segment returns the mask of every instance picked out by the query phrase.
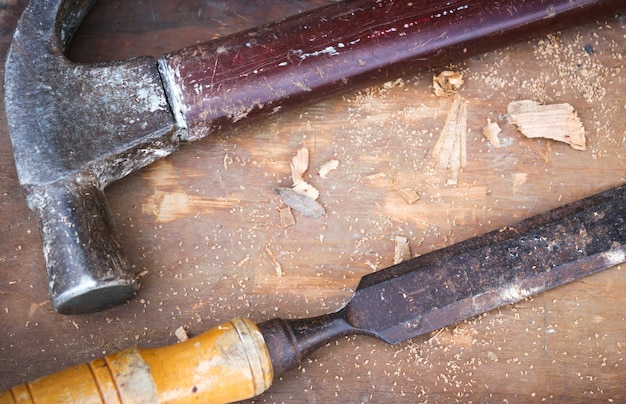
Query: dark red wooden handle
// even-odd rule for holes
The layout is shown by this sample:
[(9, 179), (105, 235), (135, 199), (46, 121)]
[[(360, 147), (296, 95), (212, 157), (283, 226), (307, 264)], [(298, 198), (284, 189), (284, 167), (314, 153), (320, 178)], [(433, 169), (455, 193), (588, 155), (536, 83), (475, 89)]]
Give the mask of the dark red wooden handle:
[(160, 67), (178, 125), (187, 141), (197, 139), (259, 113), (271, 114), (283, 107), (304, 100), (316, 100), (368, 79), (398, 74), (400, 69), (408, 67), (413, 70), (439, 65), (543, 34), (594, 20), (626, 8), (623, 0), (538, 0), (516, 1), (468, 0), (436, 1), (358, 0), (333, 4), (327, 7), (207, 43), (194, 46), (163, 56), (159, 61)]

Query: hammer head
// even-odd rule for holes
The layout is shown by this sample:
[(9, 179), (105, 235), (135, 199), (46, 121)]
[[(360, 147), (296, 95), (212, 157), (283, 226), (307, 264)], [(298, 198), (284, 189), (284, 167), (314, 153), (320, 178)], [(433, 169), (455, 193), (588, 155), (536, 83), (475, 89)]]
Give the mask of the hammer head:
[(63, 55), (73, 34), (95, 0), (32, 0), (19, 22), (7, 58), (5, 72), (5, 99), (7, 119), (19, 178), (30, 208), (35, 212), (40, 226), (53, 307), (60, 313), (77, 313), (94, 311), (120, 303), (134, 294), (136, 286), (135, 277), (123, 255), (115, 234), (103, 190), (106, 185), (172, 152), (178, 143), (173, 120), (154, 59), (146, 57), (101, 64), (74, 64)]

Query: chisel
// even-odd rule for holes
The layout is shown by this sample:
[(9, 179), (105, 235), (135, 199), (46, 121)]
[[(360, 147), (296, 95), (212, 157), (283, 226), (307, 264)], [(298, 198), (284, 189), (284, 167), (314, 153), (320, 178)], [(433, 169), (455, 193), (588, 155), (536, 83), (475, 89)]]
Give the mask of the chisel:
[(340, 310), (314, 318), (290, 320), (276, 318), (257, 325), (245, 318), (234, 319), (185, 342), (161, 348), (130, 349), (0, 392), (0, 403), (66, 403), (70, 402), (143, 403), (225, 403), (254, 397), (269, 388), (273, 380), (293, 368), (318, 348), (338, 338), (358, 334), (371, 336), (393, 344), (430, 332), (619, 264), (626, 260), (626, 184), (520, 222), (421, 256), (363, 277), (350, 301)]

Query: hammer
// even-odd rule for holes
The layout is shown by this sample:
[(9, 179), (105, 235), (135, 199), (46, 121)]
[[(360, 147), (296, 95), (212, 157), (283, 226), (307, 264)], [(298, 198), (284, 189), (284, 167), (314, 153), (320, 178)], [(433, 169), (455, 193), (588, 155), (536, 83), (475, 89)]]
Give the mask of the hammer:
[(32, 0), (20, 19), (6, 61), (5, 85), (6, 111), (18, 174), (29, 207), (35, 212), (40, 228), (51, 299), (55, 311), (66, 314), (83, 313), (100, 310), (128, 300), (136, 291), (137, 282), (117, 238), (104, 191), (107, 185), (173, 152), (181, 141), (192, 141), (229, 128), (249, 118), (270, 115), (296, 103), (317, 100), (360, 85), (369, 80), (440, 65), (549, 32), (560, 30), (624, 10), (624, 1), (616, 0), (446, 1), (426, 1), (356, 0), (343, 2), (220, 39), (167, 54), (157, 59), (146, 57), (96, 64), (76, 64), (64, 57), (72, 36), (96, 0)]

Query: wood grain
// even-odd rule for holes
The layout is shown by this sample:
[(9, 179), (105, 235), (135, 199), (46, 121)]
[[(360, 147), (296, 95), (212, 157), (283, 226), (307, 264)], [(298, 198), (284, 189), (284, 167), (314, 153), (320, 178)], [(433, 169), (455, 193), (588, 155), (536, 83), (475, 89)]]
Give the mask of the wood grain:
[[(3, 114), (0, 118), (0, 353), (0, 389), (128, 347), (154, 347), (176, 342), (175, 330), (184, 325), (191, 337), (227, 320), (247, 315), (257, 323), (275, 316), (304, 317), (338, 309), (349, 297), (361, 276), (393, 263), (395, 236), (407, 237), (412, 254), (422, 254), (622, 183), (626, 180), (626, 79), (624, 75), (626, 20), (621, 16), (476, 57), (434, 71), (411, 72), (309, 107), (303, 107), (182, 147), (180, 151), (106, 189), (121, 239), (137, 273), (142, 275), (139, 295), (126, 304), (100, 313), (69, 317), (53, 314), (48, 298), (37, 226), (20, 192)], [(446, 328), (423, 338), (391, 346), (363, 337), (348, 338), (320, 350), (297, 370), (286, 374), (254, 402), (516, 402), (545, 400), (555, 402), (626, 402), (624, 290), (626, 279), (623, 265), (514, 305)], [(71, 48), (74, 60), (89, 61), (161, 53), (240, 30), (325, 3), (321, 1), (187, 2), (113, 0), (98, 3)], [(508, 102), (529, 98), (545, 103), (570, 103), (586, 129), (587, 151), (579, 151), (550, 140), (525, 138), (505, 119)], [(458, 93), (468, 102), (466, 165), (459, 172), (456, 185), (447, 185), (451, 172), (433, 165), (429, 156), (444, 125), (451, 101), (432, 94), (432, 77), (442, 70), (462, 71), (464, 83)], [(279, 210), (283, 206), (273, 188), (291, 186), (290, 161), (302, 146), (310, 150), (310, 167), (303, 179), (317, 188), (328, 215), (316, 220), (294, 213), (295, 225), (282, 228)], [(495, 148), (481, 133), (488, 120), (500, 124), (500, 148)], [(25, 1), (16, 1), (1, 15), (11, 27)], [(323, 178), (315, 173), (330, 159), (339, 160), (339, 167)], [(409, 205), (397, 191), (412, 188), (422, 197)], [(10, 30), (3, 30), (1, 46), (6, 51), (10, 38)]]

